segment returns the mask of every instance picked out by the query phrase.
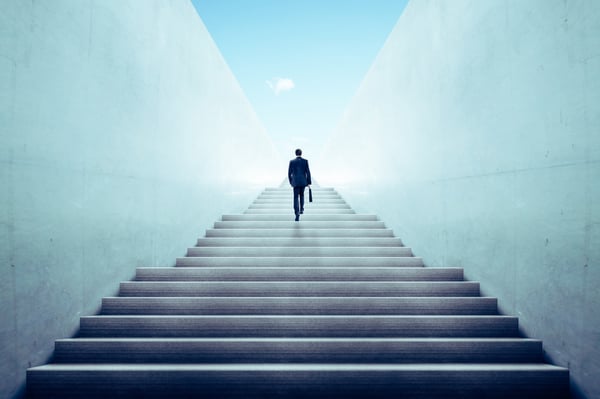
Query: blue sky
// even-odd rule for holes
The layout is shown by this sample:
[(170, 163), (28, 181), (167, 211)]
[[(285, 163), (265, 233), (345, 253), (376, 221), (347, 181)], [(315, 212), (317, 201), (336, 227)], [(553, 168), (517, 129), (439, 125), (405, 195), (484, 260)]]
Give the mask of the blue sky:
[(308, 158), (319, 156), (328, 136), (332, 132), (396, 23), (408, 0), (191, 0), (246, 95), (284, 158), (292, 158), (294, 148), (301, 147)]

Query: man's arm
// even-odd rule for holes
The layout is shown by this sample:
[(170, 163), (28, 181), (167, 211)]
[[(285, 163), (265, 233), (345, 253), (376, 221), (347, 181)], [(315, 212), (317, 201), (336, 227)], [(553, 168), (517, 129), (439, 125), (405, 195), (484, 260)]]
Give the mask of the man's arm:
[(292, 184), (292, 161), (290, 161), (288, 169), (288, 179), (291, 186)]
[(312, 184), (311, 179), (311, 175), (307, 159), (306, 162), (306, 170), (307, 184), (310, 185)]

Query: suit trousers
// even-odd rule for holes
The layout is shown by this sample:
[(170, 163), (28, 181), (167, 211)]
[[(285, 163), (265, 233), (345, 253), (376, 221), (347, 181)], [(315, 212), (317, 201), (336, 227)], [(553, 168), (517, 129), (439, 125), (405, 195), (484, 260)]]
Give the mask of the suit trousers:
[(303, 213), (304, 207), (304, 193), (306, 186), (299, 186), (293, 188), (294, 194), (293, 204), (295, 213), (297, 215), (299, 215), (302, 210)]

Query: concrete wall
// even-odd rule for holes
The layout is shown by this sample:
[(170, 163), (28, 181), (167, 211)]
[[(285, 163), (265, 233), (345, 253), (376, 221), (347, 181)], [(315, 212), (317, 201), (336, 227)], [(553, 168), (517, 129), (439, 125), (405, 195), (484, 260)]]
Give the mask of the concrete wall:
[[(72, 336), (78, 328), (79, 316), (96, 313), (102, 296), (116, 295), (119, 281), (133, 278), (136, 266), (170, 266), (223, 213), (243, 210), (266, 184), (279, 184), (285, 177), (285, 163), (279, 163), (274, 147), (191, 4), (186, 0), (102, 0), (49, 0), (41, 1), (3, 0), (0, 9), (0, 268), (0, 398), (19, 396), (27, 367), (45, 363), (53, 350), (54, 339)], [(271, 174), (278, 167), (282, 170), (276, 177)]]
[(502, 312), (518, 316), (524, 334), (542, 339), (550, 361), (570, 368), (575, 397), (600, 398), (600, 310), (600, 35), (600, 2), (593, 0), (416, 0), (408, 6), (340, 122), (321, 161), (320, 183), (334, 185), (359, 210), (376, 212), (430, 266), (464, 266), (467, 278), (481, 281), (484, 294), (498, 296)]

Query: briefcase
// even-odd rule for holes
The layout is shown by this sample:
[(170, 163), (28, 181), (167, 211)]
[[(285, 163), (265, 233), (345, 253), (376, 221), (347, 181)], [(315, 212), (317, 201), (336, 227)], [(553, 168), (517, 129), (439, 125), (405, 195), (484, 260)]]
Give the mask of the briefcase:
[(313, 199), (312, 192), (311, 188), (309, 188), (309, 202), (313, 202)]

